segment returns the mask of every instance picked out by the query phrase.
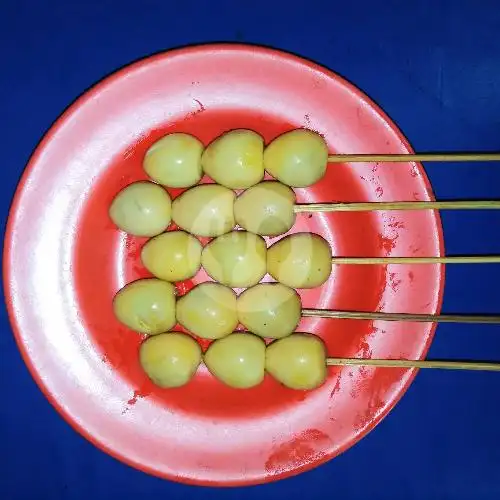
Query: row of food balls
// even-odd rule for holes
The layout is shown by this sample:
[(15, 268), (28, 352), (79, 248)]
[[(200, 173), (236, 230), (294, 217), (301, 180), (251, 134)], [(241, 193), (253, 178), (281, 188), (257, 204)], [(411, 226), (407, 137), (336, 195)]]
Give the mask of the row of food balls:
[[(119, 193), (110, 207), (110, 217), (122, 230), (137, 236), (156, 236), (143, 247), (141, 258), (146, 268), (157, 278), (139, 280), (128, 285), (118, 292), (113, 301), (115, 316), (133, 330), (151, 335), (141, 346), (140, 361), (148, 376), (161, 387), (175, 387), (188, 382), (203, 358), (197, 341), (186, 335), (168, 331), (178, 322), (188, 330), (202, 338), (217, 339), (209, 348), (204, 357), (205, 364), (216, 377), (232, 387), (251, 387), (262, 380), (265, 369), (288, 387), (303, 389), (316, 387), (325, 379), (325, 349), (320, 339), (306, 334), (295, 334), (286, 339), (282, 338), (293, 332), (300, 318), (301, 304), (296, 291), (280, 283), (259, 284), (247, 290), (237, 298), (231, 287), (250, 287), (258, 283), (267, 271), (275, 278), (297, 288), (318, 286), (327, 279), (331, 269), (330, 249), (326, 241), (316, 235), (301, 233), (277, 242), (267, 251), (264, 239), (247, 231), (231, 231), (237, 223), (262, 234), (281, 234), (293, 226), (295, 198), (292, 189), (278, 182), (266, 182), (250, 187), (262, 180), (266, 155), (266, 169), (291, 185), (308, 185), (323, 176), (327, 158), (326, 146), (320, 136), (309, 131), (299, 130), (285, 134), (271, 143), (262, 155), (263, 139), (253, 131), (239, 130), (226, 133), (205, 149), (197, 139), (186, 134), (170, 134), (153, 145), (146, 154), (143, 167), (153, 180), (168, 187), (188, 187), (199, 181), (204, 171), (225, 186), (211, 184), (198, 186), (185, 192), (172, 203), (168, 194), (161, 186), (147, 181), (131, 184)], [(220, 283), (202, 283), (176, 302), (175, 289), (171, 282), (182, 281), (195, 275), (202, 264), (209, 275)], [(180, 227), (199, 236), (218, 236), (203, 249), (197, 238), (184, 231), (170, 231), (161, 235), (172, 219)], [(290, 175), (296, 167), (304, 167), (304, 162), (317, 165), (315, 178)], [(254, 333), (231, 333), (239, 322)], [(263, 340), (257, 336), (281, 339), (266, 349)], [(250, 188), (236, 199), (232, 189)], [(311, 363), (317, 368), (305, 369)]]
[(217, 183), (231, 189), (246, 189), (260, 182), (264, 177), (265, 171), (284, 184), (295, 187), (307, 187), (319, 181), (325, 174), (328, 158), (328, 148), (323, 138), (315, 132), (304, 129), (298, 129), (282, 134), (265, 147), (263, 138), (254, 131), (246, 129), (238, 129), (227, 132), (216, 139), (205, 149), (202, 143), (196, 137), (182, 133), (175, 133), (167, 135), (153, 144), (146, 153), (143, 164), (145, 172), (155, 181), (168, 187), (179, 188), (191, 187), (198, 183), (204, 172)]
[(231, 231), (237, 224), (242, 228), (253, 233), (266, 236), (277, 236), (290, 230), (295, 222), (295, 194), (291, 188), (277, 181), (264, 181), (247, 189), (237, 196), (233, 190), (218, 184), (204, 184), (193, 187), (182, 193), (172, 202), (168, 193), (160, 185), (147, 181), (140, 181), (131, 184), (123, 189), (115, 198), (110, 209), (110, 215), (116, 223), (130, 234), (138, 236), (152, 237), (164, 231), (172, 221), (179, 227), (197, 236), (214, 237)]

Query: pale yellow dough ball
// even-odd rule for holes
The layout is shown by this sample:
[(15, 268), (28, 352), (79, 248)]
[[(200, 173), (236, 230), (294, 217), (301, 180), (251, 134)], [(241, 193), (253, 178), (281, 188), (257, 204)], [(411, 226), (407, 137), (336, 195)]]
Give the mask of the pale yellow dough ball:
[(292, 288), (312, 288), (320, 286), (327, 281), (331, 273), (332, 265), (331, 249), (327, 241), (318, 235), (310, 233), (297, 233), (286, 237), (273, 244), (267, 251), (267, 271), (276, 280)]
[(264, 165), (267, 172), (284, 184), (296, 187), (307, 187), (317, 182), (325, 175), (328, 159), (328, 148), (323, 138), (317, 133), (304, 129), (297, 129), (279, 136), (268, 145), (264, 152)]
[(205, 246), (202, 253), (202, 265), (208, 274), (215, 280), (229, 287), (242, 288), (253, 286), (259, 282), (266, 273), (266, 243), (262, 237), (245, 231), (235, 231), (218, 237)]
[(109, 215), (112, 221), (122, 230), (131, 235), (148, 237), (155, 236), (163, 232), (168, 226), (171, 220), (171, 200), (169, 195), (160, 185), (145, 181), (140, 181), (129, 185), (119, 192), (111, 203), (109, 210)]
[(113, 302), (114, 314), (119, 321), (131, 329), (141, 333), (152, 335), (161, 333), (169, 330), (176, 324), (175, 305), (175, 289), (172, 284), (155, 278), (141, 279), (128, 284), (115, 295)]
[(235, 192), (223, 186), (215, 184), (203, 184), (187, 190), (174, 200), (172, 206), (172, 219), (178, 226), (186, 231), (199, 236), (212, 237), (219, 236), (232, 230), (235, 226), (234, 211)]
[(264, 146), (263, 138), (252, 130), (238, 129), (226, 133), (215, 140), (207, 147), (202, 156), (202, 166), (205, 173), (218, 183), (231, 189), (245, 189), (261, 181), (264, 176), (263, 156)]
[(155, 181), (166, 186), (176, 188), (183, 188), (192, 186), (198, 183), (202, 177), (201, 158), (204, 149), (203, 145), (198, 139), (191, 135), (183, 133), (172, 133), (155, 142), (147, 151), (143, 163), (143, 167), (147, 174)]
[(142, 249), (141, 254), (141, 259), (145, 267), (155, 276), (160, 279), (172, 282), (182, 281), (191, 278), (197, 273), (201, 266), (201, 258), (202, 246), (198, 239), (191, 235), (183, 231), (170, 231), (153, 238), (146, 243)]
[(263, 381), (265, 373), (265, 344), (263, 340), (249, 333), (234, 333), (224, 338), (216, 341), (210, 347), (205, 354), (204, 361), (208, 369), (216, 378), (232, 388), (244, 389), (253, 387), (258, 385)]
[(320, 338), (310, 334), (297, 333), (276, 341), (270, 344), (266, 350), (266, 369), (268, 373), (288, 388), (300, 390), (309, 390), (314, 389), (320, 386), (325, 382), (327, 373), (326, 360), (326, 352), (324, 344)]
[(236, 200), (234, 204), (234, 211), (236, 223), (246, 230), (258, 234), (272, 236), (283, 234), (290, 230), (295, 222), (296, 216), (294, 211), (295, 201), (295, 195), (292, 189), (279, 182), (273, 181), (264, 181), (244, 191)]
[(162, 388), (173, 388), (180, 387), (188, 383), (193, 377), (202, 359), (202, 352), (200, 347), (194, 339), (185, 334), (173, 332), (168, 332), (156, 336), (150, 337), (143, 342), (140, 348), (139, 357), (141, 366), (149, 378), (158, 386)]
[(296, 291), (280, 283), (260, 283), (246, 290), (238, 297), (237, 306), (239, 321), (251, 332), (262, 337), (273, 338), (282, 338), (292, 333), (299, 323), (301, 316), (301, 300)]
[(198, 285), (177, 301), (177, 320), (182, 326), (191, 332), (202, 338), (209, 339), (217, 339), (228, 335), (236, 328), (238, 321), (236, 306), (236, 295), (232, 289), (217, 283), (207, 282)]

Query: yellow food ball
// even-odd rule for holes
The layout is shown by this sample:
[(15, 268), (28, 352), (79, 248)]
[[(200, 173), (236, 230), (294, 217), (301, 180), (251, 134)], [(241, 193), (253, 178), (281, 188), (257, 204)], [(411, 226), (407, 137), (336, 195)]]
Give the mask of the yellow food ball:
[(249, 287), (258, 283), (266, 273), (266, 245), (263, 238), (245, 231), (235, 231), (221, 236), (211, 241), (202, 251), (202, 265), (208, 274), (215, 280), (227, 286), (238, 288)]
[(327, 281), (331, 273), (332, 263), (331, 250), (328, 242), (318, 235), (310, 233), (297, 233), (286, 237), (273, 244), (267, 251), (267, 272), (276, 280), (292, 288), (312, 288), (320, 286)]
[(263, 381), (265, 373), (265, 353), (266, 349), (264, 341), (258, 337), (248, 333), (234, 333), (220, 340), (218, 340), (211, 344), (204, 357), (205, 363), (208, 369), (214, 376), (225, 384), (231, 387), (241, 389), (255, 387)]
[(129, 234), (136, 236), (144, 236), (148, 237), (155, 236), (163, 232), (168, 226), (171, 220), (171, 200), (169, 195), (160, 185), (145, 181), (140, 181), (129, 185), (119, 192), (114, 199), (109, 209), (109, 215), (112, 221), (122, 230)]
[(271, 181), (264, 181), (244, 191), (236, 200), (234, 206), (234, 211), (236, 223), (246, 230), (257, 234), (273, 236), (279, 235), (285, 233), (290, 230), (294, 223), (296, 218), (294, 210), (295, 200), (295, 195), (292, 189), (279, 182)]
[(327, 373), (326, 360), (326, 351), (323, 341), (319, 338), (313, 335), (300, 333), (296, 333), (285, 338), (275, 341), (268, 346), (266, 350), (266, 369), (268, 373), (288, 388), (300, 390), (309, 390), (317, 388), (325, 382)]
[(185, 334), (173, 332), (168, 332), (162, 334), (147, 338), (140, 347), (139, 356), (141, 366), (149, 378), (158, 386), (162, 388), (173, 388), (180, 387), (188, 383), (193, 377), (202, 359), (202, 354), (201, 349), (197, 342), (192, 338)]
[(202, 244), (193, 236), (183, 231), (170, 231), (153, 238), (146, 243), (142, 249), (141, 254), (141, 259), (145, 267), (155, 276), (160, 279), (172, 282), (181, 281), (191, 278), (197, 273), (201, 266), (201, 260)]
[(236, 295), (233, 290), (218, 283), (206, 282), (195, 287), (177, 301), (177, 320), (182, 326), (191, 332), (202, 338), (209, 339), (218, 339), (230, 334), (236, 327), (238, 323), (236, 307)]
[(232, 230), (235, 226), (234, 213), (233, 209), (234, 205), (235, 193), (226, 187), (215, 184), (203, 184), (187, 190), (174, 200), (172, 206), (172, 219), (179, 227), (191, 233), (199, 236), (212, 237), (219, 236)]
[(237, 299), (237, 308), (239, 321), (251, 332), (262, 337), (273, 338), (282, 338), (292, 333), (299, 323), (301, 316), (301, 300), (296, 291), (280, 283), (260, 283), (242, 293)]
[(131, 329), (144, 334), (155, 335), (169, 330), (176, 324), (175, 307), (175, 287), (170, 283), (152, 278), (150, 279), (141, 279), (128, 284), (115, 295), (113, 302), (114, 314), (119, 321)]
[(284, 134), (272, 141), (264, 152), (264, 167), (274, 177), (286, 185), (297, 187), (305, 187), (314, 184), (324, 176), (328, 160), (328, 149), (324, 140), (320, 135), (309, 130), (297, 129)]
[(204, 148), (202, 143), (196, 137), (183, 133), (172, 133), (155, 142), (147, 151), (143, 163), (143, 167), (147, 174), (155, 181), (161, 184), (169, 187), (178, 188), (190, 187), (198, 183), (202, 177), (201, 158)]
[(263, 138), (252, 130), (238, 129), (225, 133), (214, 141), (207, 147), (202, 156), (202, 166), (205, 173), (218, 183), (231, 189), (245, 189), (257, 183), (263, 179), (264, 175), (263, 157), (264, 143)]

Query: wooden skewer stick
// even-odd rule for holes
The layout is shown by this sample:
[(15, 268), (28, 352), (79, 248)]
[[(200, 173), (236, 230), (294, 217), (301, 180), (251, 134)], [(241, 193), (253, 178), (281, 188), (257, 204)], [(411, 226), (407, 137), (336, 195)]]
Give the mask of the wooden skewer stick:
[(294, 207), (294, 213), (313, 212), (352, 212), (365, 211), (388, 210), (410, 210), (433, 209), (465, 210), (492, 209), (500, 209), (500, 200), (483, 200), (463, 201), (417, 201), (395, 202), (367, 202), (345, 203), (318, 203), (296, 204)]
[(431, 360), (408, 360), (386, 359), (372, 359), (350, 358), (327, 358), (326, 363), (329, 366), (371, 366), (380, 367), (403, 368), (428, 368), (441, 369), (464, 370), (493, 371), (500, 371), (500, 363), (484, 362), (443, 361)]
[(422, 153), (420, 154), (338, 154), (328, 156), (328, 163), (343, 163), (366, 162), (420, 162), (424, 161), (435, 162), (479, 162), (500, 161), (500, 154), (496, 153), (453, 153), (449, 154), (439, 153)]
[(488, 315), (444, 315), (422, 314), (400, 313), (376, 312), (367, 312), (313, 309), (304, 308), (302, 311), (302, 317), (315, 317), (337, 319), (372, 320), (395, 321), (424, 322), (449, 323), (453, 323), (500, 324), (500, 316)]
[(332, 257), (332, 263), (335, 264), (365, 265), (382, 264), (479, 264), (500, 263), (500, 255), (483, 256), (479, 255), (475, 256), (453, 256), (431, 257)]

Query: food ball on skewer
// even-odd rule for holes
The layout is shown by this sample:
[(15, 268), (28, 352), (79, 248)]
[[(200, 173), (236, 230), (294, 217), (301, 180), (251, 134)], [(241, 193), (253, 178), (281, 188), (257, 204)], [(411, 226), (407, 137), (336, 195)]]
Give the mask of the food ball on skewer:
[(202, 166), (205, 173), (218, 183), (231, 189), (245, 189), (261, 181), (264, 176), (263, 156), (264, 146), (263, 138), (253, 130), (239, 129), (225, 133), (214, 141), (207, 147), (202, 156)]
[(113, 310), (116, 317), (119, 321), (131, 329), (143, 334), (155, 335), (169, 330), (176, 324), (175, 305), (175, 288), (171, 283), (153, 278), (136, 280), (122, 288), (115, 296), (113, 302)]
[(328, 160), (328, 148), (323, 138), (317, 133), (304, 129), (298, 129), (286, 133), (273, 140), (264, 151), (264, 167), (271, 175), (283, 183), (295, 187), (305, 187), (314, 184), (324, 176)]
[(191, 235), (183, 231), (170, 231), (153, 238), (146, 243), (142, 249), (141, 254), (141, 259), (145, 267), (156, 277), (164, 280), (173, 282), (185, 280), (192, 277), (197, 273), (201, 266), (201, 260), (202, 246), (198, 239)]
[(149, 378), (158, 386), (162, 388), (174, 388), (182, 386), (186, 384), (191, 380), (202, 360), (202, 354), (201, 349), (197, 342), (191, 337), (185, 334), (174, 332), (168, 332), (147, 338), (140, 347), (139, 356), (141, 366)]
[(318, 337), (310, 334), (296, 333), (285, 338), (274, 341), (266, 348), (266, 371), (288, 388), (300, 390), (310, 390), (318, 387), (325, 382), (327, 373), (326, 360), (326, 350), (323, 341)]
[(242, 293), (237, 299), (237, 308), (239, 321), (251, 332), (261, 337), (276, 338), (282, 338), (292, 333), (299, 323), (301, 316), (301, 300), (296, 291), (280, 283), (260, 283)]
[(292, 189), (279, 182), (273, 181), (264, 181), (244, 191), (236, 200), (234, 204), (234, 212), (236, 223), (248, 231), (258, 234), (272, 236), (280, 235), (287, 232), (292, 227), (295, 222), (296, 216), (294, 211), (295, 195)]
[(175, 199), (172, 204), (172, 219), (182, 229), (198, 236), (213, 237), (221, 235), (230, 231), (235, 227), (234, 208), (235, 193), (231, 190), (223, 186), (215, 184), (203, 184), (187, 190)]
[(205, 246), (202, 253), (202, 265), (208, 274), (215, 280), (229, 287), (244, 288), (252, 286), (258, 283), (266, 273), (266, 243), (262, 237), (245, 231), (233, 231), (218, 237)]
[(169, 225), (171, 218), (171, 200), (169, 194), (159, 185), (146, 181), (141, 181), (130, 184), (118, 193), (112, 202), (109, 209), (109, 215), (113, 222), (122, 230), (129, 234), (136, 236), (144, 236), (148, 237), (155, 236), (163, 232)]
[(263, 381), (265, 373), (265, 367), (266, 347), (264, 341), (260, 338), (248, 333), (234, 333), (220, 340), (218, 340), (211, 344), (204, 356), (205, 363), (210, 372), (218, 379), (228, 386), (241, 389), (254, 387)]
[(218, 283), (207, 282), (198, 285), (177, 301), (177, 320), (183, 327), (200, 337), (207, 339), (218, 339), (229, 335), (236, 327), (238, 323), (238, 319), (236, 305), (236, 295), (233, 290)]
[(269, 248), (267, 254), (267, 272), (276, 280), (292, 288), (313, 288), (321, 285), (327, 281), (331, 273), (332, 265), (331, 249), (327, 241), (318, 235), (310, 233), (297, 233), (281, 239)]
[(203, 145), (198, 139), (191, 135), (183, 133), (173, 133), (165, 136), (154, 143), (146, 152), (143, 163), (143, 167), (147, 174), (155, 181), (166, 186), (176, 188), (183, 188), (192, 186), (198, 183), (202, 177), (201, 158), (204, 149)]

